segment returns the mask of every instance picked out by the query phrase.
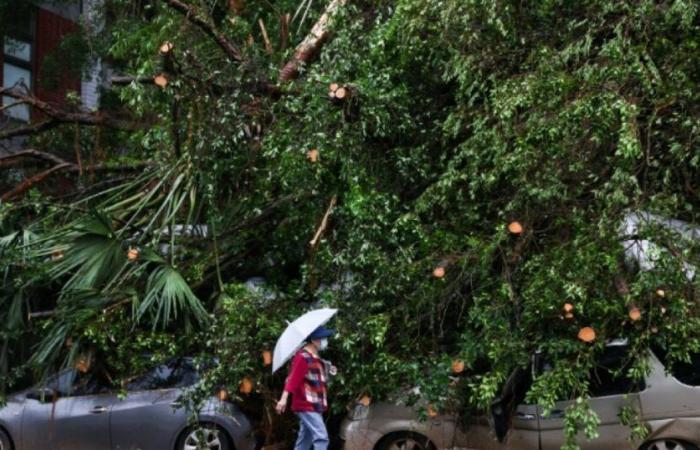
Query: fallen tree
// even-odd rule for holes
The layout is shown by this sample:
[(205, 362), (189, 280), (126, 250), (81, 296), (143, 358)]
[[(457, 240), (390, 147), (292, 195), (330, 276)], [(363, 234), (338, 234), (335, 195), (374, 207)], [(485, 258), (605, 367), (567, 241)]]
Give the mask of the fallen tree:
[[(627, 338), (635, 356), (662, 345), (675, 360), (700, 350), (697, 279), (685, 277), (687, 265), (698, 265), (697, 241), (651, 222), (625, 237), (620, 228), (631, 211), (651, 211), (657, 216), (698, 224), (698, 97), (697, 12), (688, 1), (670, 5), (639, 2), (504, 4), (403, 0), (378, 6), (333, 0), (323, 4), (163, 0), (147, 8), (129, 7), (106, 29), (112, 41), (108, 55), (120, 75), (112, 78), (104, 108), (95, 113), (61, 107), (12, 91), (15, 99), (43, 112), (46, 120), (2, 131), (3, 136), (30, 135), (26, 152), (0, 159), (0, 166), (35, 170), (8, 180), (2, 219), (2, 264), (7, 276), (2, 292), (6, 377), (31, 353), (31, 369), (49, 369), (88, 353), (105, 362), (117, 381), (140, 369), (139, 354), (206, 353), (225, 363), (208, 376), (206, 387), (225, 385), (244, 400), (258, 394), (269, 407), (283, 380), (268, 376), (264, 358), (286, 321), (318, 302), (341, 308), (337, 326), (342, 331), (331, 356), (343, 362), (334, 397), (336, 412), (357, 398), (381, 398), (398, 387), (418, 385), (436, 411), (468, 405), (486, 408), (514, 367), (525, 367), (535, 350), (547, 355), (555, 370), (535, 380), (527, 400), (551, 406), (559, 394), (588, 397), (587, 373), (608, 339)], [(80, 166), (102, 169), (125, 167), (125, 180), (56, 202), (62, 193), (43, 187), (58, 172), (80, 172)], [(624, 252), (629, 240), (649, 239), (664, 250), (655, 266), (642, 271)], [(593, 429), (585, 401), (567, 417), (570, 444), (579, 428)], [(283, 438), (286, 430), (267, 419), (262, 426)], [(460, 379), (451, 386), (453, 367), (459, 367)], [(261, 289), (244, 282), (263, 277)], [(634, 374), (643, 374), (643, 364), (635, 360)], [(33, 353), (22, 342), (39, 342)]]

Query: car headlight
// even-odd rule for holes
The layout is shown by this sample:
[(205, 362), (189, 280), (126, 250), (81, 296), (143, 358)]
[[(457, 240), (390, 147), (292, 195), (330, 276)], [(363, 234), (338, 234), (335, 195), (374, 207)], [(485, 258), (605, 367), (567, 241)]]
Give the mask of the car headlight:
[(369, 407), (362, 404), (358, 403), (351, 412), (350, 416), (351, 420), (357, 421), (358, 420), (364, 420), (368, 418), (369, 414)]

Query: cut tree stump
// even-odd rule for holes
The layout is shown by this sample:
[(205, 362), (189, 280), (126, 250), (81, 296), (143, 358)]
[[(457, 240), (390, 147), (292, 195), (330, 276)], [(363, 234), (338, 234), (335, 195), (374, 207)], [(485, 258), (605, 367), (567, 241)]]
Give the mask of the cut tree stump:
[(154, 83), (158, 86), (162, 88), (166, 87), (168, 83), (168, 79), (167, 79), (166, 75), (161, 73), (161, 74), (155, 76), (154, 79)]

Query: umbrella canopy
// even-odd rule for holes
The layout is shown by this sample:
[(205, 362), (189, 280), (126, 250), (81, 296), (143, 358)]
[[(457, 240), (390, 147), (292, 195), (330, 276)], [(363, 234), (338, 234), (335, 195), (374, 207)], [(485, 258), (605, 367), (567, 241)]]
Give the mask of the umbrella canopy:
[(275, 347), (273, 357), (273, 373), (281, 367), (301, 348), (308, 337), (315, 330), (319, 327), (325, 324), (337, 313), (337, 309), (324, 308), (311, 311), (298, 318), (293, 322), (289, 324), (278, 340)]

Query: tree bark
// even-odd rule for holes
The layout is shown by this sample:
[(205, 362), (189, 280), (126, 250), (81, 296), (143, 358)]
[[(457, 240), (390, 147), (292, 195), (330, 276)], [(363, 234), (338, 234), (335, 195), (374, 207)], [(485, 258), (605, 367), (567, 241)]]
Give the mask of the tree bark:
[(283, 82), (292, 80), (298, 77), (300, 66), (308, 63), (318, 54), (323, 44), (328, 38), (330, 34), (333, 17), (341, 7), (345, 6), (348, 0), (332, 0), (327, 7), (325, 11), (314, 25), (311, 31), (296, 49), (294, 55), (291, 60), (287, 62), (280, 72), (279, 81)]

